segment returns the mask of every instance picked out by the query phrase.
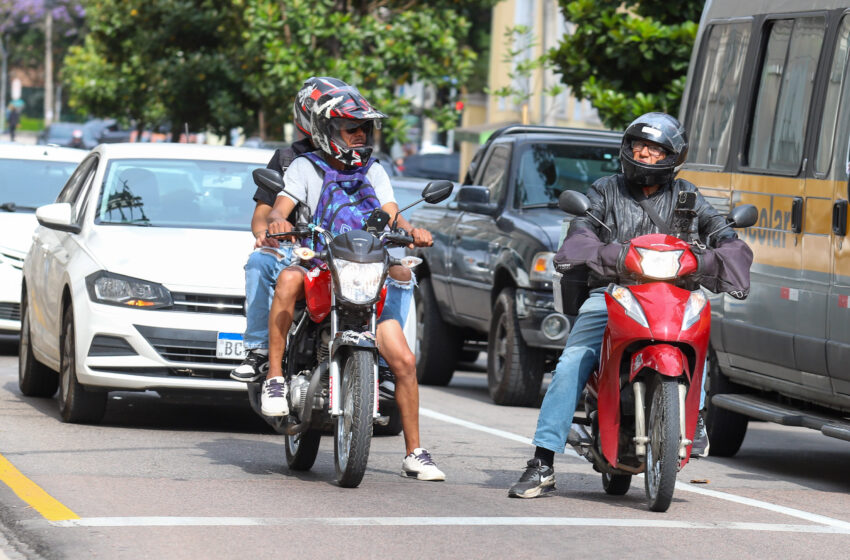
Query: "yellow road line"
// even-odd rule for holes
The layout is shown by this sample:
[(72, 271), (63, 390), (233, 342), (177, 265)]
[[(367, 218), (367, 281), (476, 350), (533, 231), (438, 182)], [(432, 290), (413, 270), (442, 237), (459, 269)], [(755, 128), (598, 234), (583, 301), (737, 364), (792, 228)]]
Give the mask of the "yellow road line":
[(59, 521), (80, 519), (79, 516), (47, 493), (40, 487), (24, 475), (4, 457), (0, 454), (0, 482), (4, 483), (24, 501), (49, 521)]

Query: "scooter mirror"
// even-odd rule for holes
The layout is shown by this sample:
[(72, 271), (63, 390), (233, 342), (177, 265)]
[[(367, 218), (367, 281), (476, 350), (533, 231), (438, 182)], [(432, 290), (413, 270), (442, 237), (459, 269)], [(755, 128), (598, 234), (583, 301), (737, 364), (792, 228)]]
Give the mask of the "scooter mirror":
[(430, 204), (436, 204), (445, 200), (451, 195), (454, 185), (451, 181), (445, 180), (438, 181), (433, 181), (428, 183), (421, 193), (423, 199)]
[(265, 168), (258, 168), (251, 173), (254, 181), (257, 186), (265, 191), (269, 194), (274, 197), (283, 189), (284, 184), (281, 174), (276, 170)]
[(559, 197), (558, 206), (564, 212), (578, 216), (583, 216), (590, 210), (590, 202), (587, 196), (576, 191), (570, 190), (565, 190)]
[(744, 205), (737, 206), (729, 213), (728, 218), (732, 222), (733, 227), (742, 228), (750, 227), (757, 223), (758, 219), (758, 210), (753, 204), (746, 204)]

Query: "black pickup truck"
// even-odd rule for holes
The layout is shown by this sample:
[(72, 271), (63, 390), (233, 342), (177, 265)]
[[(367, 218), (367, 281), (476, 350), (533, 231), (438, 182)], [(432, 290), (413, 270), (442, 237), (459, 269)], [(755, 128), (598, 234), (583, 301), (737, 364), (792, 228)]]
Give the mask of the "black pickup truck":
[(552, 369), (564, 345), (573, 318), (555, 312), (552, 293), (553, 256), (566, 228), (565, 214), (557, 208), (558, 195), (568, 188), (584, 193), (597, 178), (619, 172), (620, 133), (581, 129), (514, 125), (496, 131), (474, 157), (469, 170), (453, 201), (444, 207), (421, 207), (409, 217), (413, 225), (431, 230), (435, 246), (414, 253), (425, 261), (416, 269), (420, 287), (417, 293), (417, 374), (421, 384), (445, 385), (450, 381), (458, 361), (476, 356), (479, 350), (486, 349), (489, 392), (496, 404), (530, 406), (538, 404), (543, 373)]

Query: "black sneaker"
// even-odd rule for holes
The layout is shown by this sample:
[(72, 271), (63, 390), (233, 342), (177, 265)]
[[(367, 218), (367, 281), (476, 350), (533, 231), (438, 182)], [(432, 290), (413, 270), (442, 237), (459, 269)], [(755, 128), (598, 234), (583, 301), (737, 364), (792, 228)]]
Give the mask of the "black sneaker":
[(708, 456), (709, 448), (710, 446), (704, 422), (702, 415), (700, 414), (695, 432), (694, 440), (691, 451), (691, 457), (698, 457), (702, 458)]
[(237, 381), (248, 382), (255, 382), (265, 378), (269, 368), (269, 359), (267, 354), (263, 354), (253, 351), (248, 351), (245, 358), (241, 364), (231, 371), (230, 378)]
[(379, 397), (384, 400), (395, 400), (395, 376), (390, 370), (388, 366), (379, 366), (378, 374), (379, 378)]
[(539, 458), (535, 457), (527, 462), (527, 467), (517, 483), (512, 486), (508, 492), (509, 497), (522, 498), (535, 498), (555, 490), (555, 479), (553, 467), (547, 465)]

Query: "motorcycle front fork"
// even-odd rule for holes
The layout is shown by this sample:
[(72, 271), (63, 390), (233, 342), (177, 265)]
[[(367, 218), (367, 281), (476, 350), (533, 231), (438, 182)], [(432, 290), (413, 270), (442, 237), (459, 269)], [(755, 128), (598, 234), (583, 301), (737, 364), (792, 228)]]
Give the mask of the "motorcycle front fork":
[[(632, 384), (635, 398), (635, 435), (634, 440), (636, 448), (636, 454), (639, 459), (644, 460), (646, 456), (646, 445), (650, 443), (650, 439), (647, 434), (645, 415), (645, 399), (646, 387), (644, 381), (636, 381)], [(686, 430), (686, 407), (685, 403), (688, 387), (682, 383), (678, 384), (679, 418), (679, 426), (680, 436), (678, 453), (680, 459), (684, 459), (688, 456), (687, 447), (693, 442), (687, 437)]]

